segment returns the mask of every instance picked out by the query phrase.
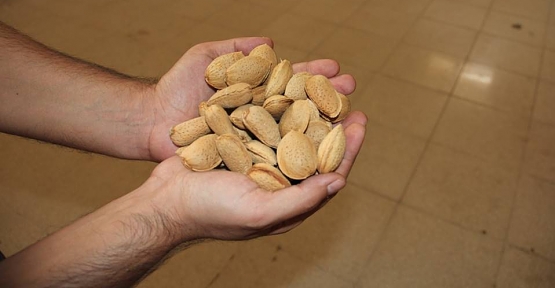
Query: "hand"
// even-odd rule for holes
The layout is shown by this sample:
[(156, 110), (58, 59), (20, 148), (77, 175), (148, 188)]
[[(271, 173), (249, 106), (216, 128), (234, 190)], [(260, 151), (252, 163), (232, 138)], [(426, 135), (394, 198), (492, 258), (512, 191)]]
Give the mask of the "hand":
[(170, 207), (163, 207), (163, 211), (171, 211), (180, 227), (185, 227), (180, 238), (186, 241), (204, 238), (211, 238), (227, 240), (239, 240), (286, 232), (295, 227), (317, 210), (346, 184), (346, 179), (363, 142), (365, 132), (366, 116), (360, 112), (352, 112), (343, 122), (347, 139), (347, 147), (345, 157), (336, 172), (312, 176), (298, 184), (272, 193), (258, 188), (256, 184), (243, 174), (221, 170), (215, 170), (207, 172), (193, 172), (185, 168), (177, 156), (172, 157), (164, 161), (154, 170), (150, 180), (171, 200), (165, 201)]
[[(152, 107), (154, 111), (154, 122), (150, 133), (149, 144), (150, 158), (158, 162), (173, 156), (177, 148), (169, 138), (168, 132), (171, 127), (187, 120), (198, 116), (198, 105), (212, 96), (215, 91), (207, 85), (204, 79), (204, 71), (213, 59), (221, 55), (232, 52), (241, 51), (246, 55), (255, 47), (265, 43), (273, 47), (273, 42), (269, 38), (253, 37), (251, 38), (240, 38), (222, 41), (202, 43), (193, 47), (185, 53), (179, 61), (173, 66), (171, 70), (162, 77), (155, 87), (153, 97), (149, 97), (148, 107)], [(307, 71), (313, 74), (321, 74), (329, 77), (338, 91), (346, 95), (351, 94), (355, 88), (355, 81), (351, 75), (339, 75), (339, 66), (337, 62), (329, 59), (293, 64), (294, 72)]]

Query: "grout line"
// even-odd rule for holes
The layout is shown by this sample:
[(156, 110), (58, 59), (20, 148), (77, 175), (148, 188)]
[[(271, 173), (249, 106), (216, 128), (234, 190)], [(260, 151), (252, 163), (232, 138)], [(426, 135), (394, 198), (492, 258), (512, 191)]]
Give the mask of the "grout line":
[[(528, 124), (528, 129), (526, 137), (527, 140), (523, 151), (521, 156), (520, 163), (520, 167), (518, 175), (517, 184), (515, 188), (515, 191), (511, 200), (511, 209), (508, 222), (506, 226), (505, 239), (504, 239), (498, 266), (495, 275), (495, 282), (497, 284), (500, 273), (502, 264), (503, 256), (509, 246), (514, 246), (509, 243), (509, 236), (514, 218), (516, 201), (519, 194), (520, 190), (519, 188), (523, 178), (529, 174), (524, 171), (524, 167), (528, 149), (530, 142), (529, 140), (534, 120), (534, 112), (538, 96), (538, 92), (541, 80), (541, 75), (538, 74), (535, 85), (532, 107)], [(543, 59), (545, 55), (545, 49), (542, 49), (540, 58), (540, 62), (543, 63)], [(544, 32), (543, 39), (544, 44), (547, 37), (547, 28)], [(541, 70), (537, 73), (541, 73), (542, 66), (541, 63), (538, 69)], [(548, 16), (547, 22), (549, 23), (551, 15)], [(554, 6), (553, 2), (550, 3), (550, 8)]]

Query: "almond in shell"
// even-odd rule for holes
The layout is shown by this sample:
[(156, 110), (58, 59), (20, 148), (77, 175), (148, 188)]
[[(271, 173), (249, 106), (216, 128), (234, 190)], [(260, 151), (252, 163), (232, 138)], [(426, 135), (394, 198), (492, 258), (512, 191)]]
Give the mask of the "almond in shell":
[(218, 135), (229, 134), (237, 134), (232, 123), (231, 122), (227, 113), (219, 104), (209, 105), (205, 112), (205, 119), (207, 124), (214, 133)]
[(209, 171), (219, 166), (222, 162), (222, 160), (216, 146), (216, 139), (218, 136), (214, 134), (209, 134), (200, 137), (188, 146), (183, 147), (177, 150), (176, 152), (181, 159), (184, 166), (194, 171)]
[(170, 138), (176, 146), (185, 146), (189, 145), (194, 141), (200, 137), (204, 135), (209, 134), (211, 131), (206, 122), (204, 117), (197, 117), (176, 125), (170, 129)]
[(328, 173), (334, 171), (340, 164), (344, 156), (346, 149), (346, 139), (343, 127), (341, 124), (337, 124), (332, 130), (322, 141), (318, 149), (318, 165), (317, 170), (321, 173)]
[(249, 54), (249, 56), (257, 56), (263, 58), (267, 60), (271, 63), (271, 69), (272, 69), (277, 65), (278, 61), (277, 55), (276, 54), (272, 47), (271, 47), (267, 44), (263, 44), (254, 48)]
[(305, 133), (313, 142), (317, 150), (323, 140), (328, 134), (331, 130), (331, 125), (329, 125), (327, 121), (326, 123), (324, 120), (318, 120), (314, 121), (310, 121)]
[(258, 163), (253, 165), (249, 171), (247, 172), (247, 176), (255, 182), (261, 188), (271, 192), (291, 186), (289, 180), (275, 167), (265, 163)]
[(287, 60), (283, 60), (275, 66), (271, 74), (266, 86), (265, 97), (267, 98), (273, 95), (279, 94), (283, 94), (289, 81), (293, 74), (292, 64)]
[(300, 132), (292, 130), (283, 137), (277, 149), (277, 155), (278, 167), (283, 173), (283, 174), (292, 179), (299, 180), (305, 179), (312, 175), (316, 172), (318, 161), (317, 151), (312, 142), (307, 136)]
[(245, 83), (237, 83), (218, 91), (210, 97), (210, 98), (207, 102), (208, 106), (215, 104), (219, 104), (224, 108), (235, 108), (248, 103), (251, 102), (253, 95), (249, 84)]
[(228, 85), (231, 85), (239, 83), (248, 83), (252, 89), (253, 88), (261, 84), (268, 76), (271, 71), (271, 62), (263, 58), (255, 56), (247, 56), (238, 60), (229, 67), (226, 72), (226, 81)]
[(242, 52), (233, 52), (226, 54), (222, 55), (216, 58), (210, 63), (205, 71), (205, 81), (211, 86), (217, 89), (222, 89), (228, 86), (226, 82), (226, 72), (229, 67), (234, 63), (240, 59), (245, 57)]
[(247, 111), (254, 104), (247, 104), (240, 106), (233, 110), (229, 116), (230, 119), (233, 124), (237, 127), (241, 129), (246, 129), (243, 122), (244, 115), (245, 115)]
[(216, 146), (221, 158), (228, 169), (231, 171), (237, 172), (245, 174), (252, 166), (252, 161), (251, 157), (241, 139), (237, 135), (233, 134), (223, 134), (216, 138)]
[(276, 121), (280, 119), (289, 106), (294, 102), (294, 100), (289, 98), (282, 95), (273, 95), (266, 99), (263, 104), (262, 107), (268, 111), (274, 118)]
[(284, 95), (292, 99), (296, 100), (300, 100), (307, 99), (307, 95), (305, 90), (306, 82), (312, 75), (307, 72), (300, 72), (294, 74), (288, 82), (285, 90)]
[(276, 154), (273, 149), (260, 142), (261, 141), (253, 140), (246, 143), (244, 143), (251, 156), (253, 163), (265, 163), (269, 164), (273, 166), (277, 165), (277, 161)]
[(337, 94), (335, 89), (329, 79), (322, 75), (314, 75), (307, 80), (305, 89), (308, 96), (314, 103), (322, 114), (329, 118), (334, 118), (338, 116), (341, 111), (341, 100)]
[(248, 130), (252, 132), (258, 139), (269, 147), (276, 148), (281, 140), (281, 138), (278, 125), (270, 113), (261, 106), (251, 106), (248, 110), (243, 121)]
[(279, 127), (280, 135), (283, 137), (292, 130), (298, 131), (302, 133), (305, 131), (309, 123), (310, 117), (310, 108), (308, 100), (298, 100), (289, 106), (282, 116), (279, 123)]

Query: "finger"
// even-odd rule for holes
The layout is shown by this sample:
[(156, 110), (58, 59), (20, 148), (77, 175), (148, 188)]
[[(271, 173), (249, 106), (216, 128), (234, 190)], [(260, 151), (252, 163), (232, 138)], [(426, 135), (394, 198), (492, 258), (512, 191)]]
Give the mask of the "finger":
[(349, 74), (338, 75), (340, 67), (337, 61), (330, 59), (319, 59), (313, 61), (297, 63), (293, 64), (293, 69), (295, 73), (300, 72), (308, 72), (315, 75), (323, 75), (329, 78), (333, 85), (336, 90), (341, 93), (347, 95), (353, 93), (356, 87), (356, 82), (353, 76)]
[(347, 178), (350, 171), (361, 148), (365, 135), (367, 118), (362, 112), (358, 111), (353, 111), (342, 123), (345, 129), (346, 143), (347, 145), (344, 157), (336, 172), (342, 175)]
[(351, 94), (355, 91), (356, 87), (356, 82), (353, 76), (349, 74), (342, 74), (329, 79), (331, 82), (335, 89), (339, 92), (345, 95), (347, 95)]
[(339, 72), (340, 68), (338, 62), (334, 60), (330, 59), (318, 59), (313, 61), (297, 63), (293, 64), (293, 70), (295, 73), (300, 72), (307, 72), (315, 75), (318, 74), (323, 75), (329, 78), (336, 76)]
[(299, 184), (283, 189), (277, 191), (262, 199), (261, 208), (265, 213), (265, 219), (261, 220), (266, 227), (271, 227), (287, 221), (306, 213), (314, 213), (322, 202), (330, 195), (334, 194), (345, 186), (345, 178), (335, 172), (310, 177)]
[(240, 38), (235, 38), (227, 40), (207, 42), (198, 45), (193, 48), (193, 52), (205, 54), (212, 58), (215, 58), (221, 55), (233, 52), (237, 52), (239, 51), (246, 55), (253, 49), (257, 46), (264, 44), (268, 44), (269, 46), (273, 47), (273, 42), (270, 38), (264, 37), (244, 37)]

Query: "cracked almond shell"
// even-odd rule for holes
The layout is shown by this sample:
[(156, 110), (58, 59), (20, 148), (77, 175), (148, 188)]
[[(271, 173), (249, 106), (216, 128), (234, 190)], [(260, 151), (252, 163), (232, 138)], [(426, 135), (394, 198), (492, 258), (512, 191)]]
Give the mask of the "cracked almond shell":
[(328, 173), (336, 170), (340, 164), (344, 156), (346, 149), (346, 138), (342, 124), (337, 124), (332, 130), (322, 141), (318, 149), (318, 165), (317, 169), (319, 173)]
[(265, 163), (258, 163), (253, 165), (249, 171), (247, 172), (247, 176), (255, 182), (261, 188), (271, 192), (285, 188), (291, 186), (291, 184), (287, 178), (282, 174), (280, 170), (275, 167)]
[(283, 60), (276, 65), (269, 77), (270, 77), (267, 83), (265, 93), (265, 97), (267, 98), (273, 95), (283, 94), (286, 88), (286, 86), (293, 74), (292, 64), (287, 60)]

